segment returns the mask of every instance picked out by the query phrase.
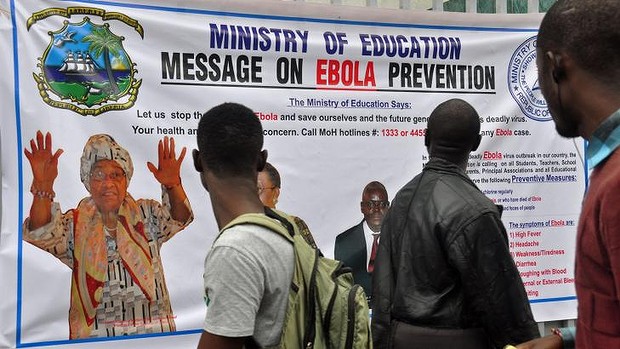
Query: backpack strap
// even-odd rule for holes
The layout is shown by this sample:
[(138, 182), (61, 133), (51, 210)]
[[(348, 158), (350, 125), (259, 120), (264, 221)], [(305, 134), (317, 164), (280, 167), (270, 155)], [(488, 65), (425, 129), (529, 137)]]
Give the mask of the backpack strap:
[[(310, 279), (306, 303), (307, 305), (308, 317), (305, 328), (304, 343), (306, 343), (306, 349), (313, 348), (316, 334), (316, 307), (316, 274), (318, 258), (315, 258)], [(294, 228), (290, 221), (277, 213), (272, 209), (268, 207), (265, 207), (265, 215), (269, 217), (277, 220), (286, 227), (292, 238), (295, 236)]]
[(265, 213), (265, 215), (273, 219), (275, 219), (279, 221), (287, 230), (291, 238), (294, 238), (295, 234), (295, 231), (293, 226), (289, 220), (283, 217), (277, 213), (272, 209), (266, 206), (264, 207)]

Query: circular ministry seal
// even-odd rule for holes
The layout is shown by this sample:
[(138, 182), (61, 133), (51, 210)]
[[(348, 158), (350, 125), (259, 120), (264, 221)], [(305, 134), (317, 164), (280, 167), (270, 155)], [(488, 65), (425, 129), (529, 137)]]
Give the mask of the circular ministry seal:
[(514, 52), (509, 63), (507, 80), (510, 93), (519, 106), (525, 116), (537, 121), (551, 121), (551, 116), (548, 110), (546, 102), (542, 95), (538, 81), (538, 75), (536, 63), (536, 47), (537, 37), (533, 36), (528, 39), (519, 46)]

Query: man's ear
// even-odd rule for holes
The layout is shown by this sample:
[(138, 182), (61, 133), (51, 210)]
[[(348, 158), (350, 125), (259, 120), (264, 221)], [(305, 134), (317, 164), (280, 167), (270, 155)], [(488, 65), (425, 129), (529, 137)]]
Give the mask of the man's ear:
[(558, 53), (554, 53), (551, 51), (547, 51), (545, 54), (545, 59), (547, 59), (551, 67), (551, 72), (553, 80), (557, 85), (565, 76), (565, 72), (564, 61), (562, 55)]
[(257, 164), (257, 172), (261, 172), (264, 168), (267, 161), (268, 153), (267, 149), (263, 150), (259, 153)]
[(477, 150), (481, 142), (481, 135), (479, 134), (478, 133), (477, 138), (472, 146), (471, 152), (472, 151), (473, 151)]
[(280, 188), (276, 187), (273, 189), (273, 193), (274, 201), (276, 201), (276, 203), (278, 199), (280, 194)]
[(203, 168), (201, 160), (199, 151), (196, 149), (195, 148), (192, 152), (192, 155), (194, 167), (196, 171), (201, 173), (203, 172)]
[(424, 137), (424, 144), (427, 149), (430, 145), (430, 133), (428, 129), (427, 128)]

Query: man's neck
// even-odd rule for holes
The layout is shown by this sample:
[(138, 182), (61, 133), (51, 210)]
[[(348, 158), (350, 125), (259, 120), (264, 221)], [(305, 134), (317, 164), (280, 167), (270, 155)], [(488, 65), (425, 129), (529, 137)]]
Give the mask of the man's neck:
[(587, 140), (591, 140), (592, 135), (605, 120), (616, 111), (620, 108), (620, 100), (616, 103), (603, 103), (599, 105), (595, 105), (587, 109), (588, 110), (587, 114), (582, 115), (584, 121), (581, 126), (580, 130), (580, 134), (583, 138)]
[(230, 179), (213, 179), (209, 185), (209, 192), (214, 214), (220, 231), (224, 227), (231, 221), (241, 215), (248, 213), (264, 213), (264, 207), (258, 196), (255, 181), (236, 178)]
[(572, 101), (563, 107), (569, 108), (569, 112), (580, 121), (579, 130), (579, 135), (584, 139), (589, 140), (594, 132), (600, 125), (605, 120), (613, 113), (620, 108), (620, 90), (591, 77), (589, 74), (579, 71), (573, 78), (571, 82), (566, 89), (567, 100)]
[(469, 152), (466, 156), (464, 155), (447, 154), (439, 153), (435, 153), (437, 154), (432, 154), (431, 153), (430, 158), (439, 158), (452, 163), (459, 167), (460, 168), (464, 171), (466, 171), (468, 162)]
[(381, 232), (379, 231), (374, 231), (370, 226), (368, 222), (369, 221), (364, 220), (363, 228), (364, 230), (365, 235), (373, 235), (378, 234)]

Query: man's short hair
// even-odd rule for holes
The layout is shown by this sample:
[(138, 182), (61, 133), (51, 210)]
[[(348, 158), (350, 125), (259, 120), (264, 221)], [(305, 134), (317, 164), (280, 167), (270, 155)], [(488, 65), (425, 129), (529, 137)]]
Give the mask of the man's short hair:
[(618, 52), (620, 45), (620, 0), (558, 0), (547, 12), (541, 23), (538, 35), (537, 46), (543, 53), (550, 50), (565, 50), (576, 62), (580, 68), (588, 72), (598, 80), (614, 87), (620, 87), (620, 56)]
[(263, 171), (266, 172), (271, 182), (275, 187), (280, 188), (281, 188), (281, 180), (280, 175), (278, 171), (273, 165), (268, 162), (267, 162), (264, 167)]
[(386, 194), (386, 198), (387, 196), (387, 191), (385, 187), (381, 182), (377, 181), (372, 181), (366, 185), (362, 193), (362, 198), (365, 193), (370, 191), (373, 190), (379, 190)]
[(263, 133), (261, 123), (252, 110), (240, 104), (234, 103), (225, 103), (212, 108), (203, 115), (199, 123), (197, 133), (197, 142), (201, 158), (208, 169), (218, 176), (224, 175), (237, 176), (249, 176), (256, 173), (258, 157), (262, 149), (263, 143)]
[(427, 130), (430, 143), (440, 152), (445, 153), (467, 153), (472, 150), (471, 147), (478, 141), (480, 130), (480, 125), (479, 116), (477, 112), (470, 104), (463, 100), (459, 99), (451, 99), (438, 105), (432, 112), (428, 120)]

